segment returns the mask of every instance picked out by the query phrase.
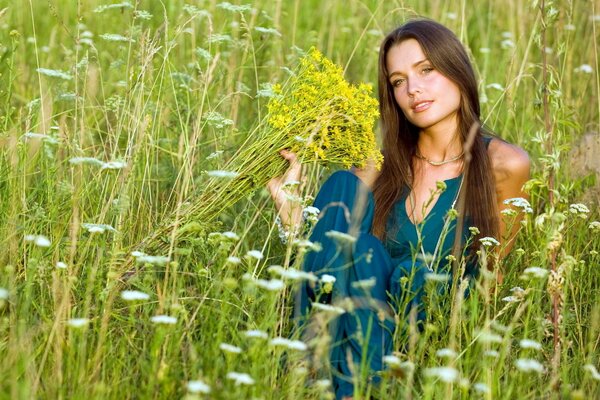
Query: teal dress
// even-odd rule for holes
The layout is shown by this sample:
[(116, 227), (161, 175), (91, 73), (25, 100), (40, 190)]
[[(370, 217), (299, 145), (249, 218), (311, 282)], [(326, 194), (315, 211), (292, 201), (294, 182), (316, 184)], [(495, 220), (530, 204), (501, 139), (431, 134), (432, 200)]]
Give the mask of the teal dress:
[[(445, 181), (447, 187), (439, 196), (433, 208), (420, 226), (415, 226), (408, 217), (405, 206), (407, 191), (395, 204), (387, 225), (387, 239), (383, 242), (370, 233), (374, 212), (374, 201), (372, 192), (351, 171), (337, 171), (325, 182), (315, 199), (314, 206), (321, 210), (320, 218), (313, 230), (310, 240), (322, 244), (322, 251), (307, 253), (303, 266), (304, 270), (322, 277), (326, 274), (335, 277), (332, 291), (324, 290), (323, 284), (305, 283), (297, 293), (294, 314), (301, 329), (310, 330), (310, 311), (314, 302), (339, 304), (350, 310), (336, 318), (329, 326), (331, 340), (330, 347), (330, 359), (333, 387), (337, 400), (354, 393), (353, 373), (358, 365), (366, 368), (373, 382), (378, 380), (377, 372), (384, 370), (383, 357), (392, 353), (392, 339), (396, 328), (393, 317), (395, 313), (406, 314), (413, 307), (417, 309), (417, 319), (422, 321), (425, 316), (421, 303), (427, 274), (434, 272), (423, 258), (416, 256), (420, 253), (433, 254), (436, 249), (442, 261), (451, 251), (455, 234), (455, 220), (444, 228), (445, 215), (453, 204), (458, 193), (462, 176)], [(409, 297), (407, 309), (398, 310), (396, 299)], [(445, 260), (435, 274), (448, 273), (443, 267)], [(422, 249), (419, 245), (418, 228), (420, 229)], [(449, 229), (444, 237), (440, 239), (443, 229)], [(467, 237), (468, 231), (466, 223), (463, 240)], [(352, 306), (348, 308), (348, 298)]]

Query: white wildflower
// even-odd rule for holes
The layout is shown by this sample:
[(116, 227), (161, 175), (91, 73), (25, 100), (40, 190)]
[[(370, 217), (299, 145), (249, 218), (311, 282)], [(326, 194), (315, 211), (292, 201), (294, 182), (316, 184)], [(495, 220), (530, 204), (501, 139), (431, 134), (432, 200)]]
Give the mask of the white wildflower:
[(54, 137), (50, 136), (46, 134), (32, 132), (28, 132), (23, 135), (24, 140), (25, 139), (36, 139), (44, 141), (47, 143), (54, 144), (58, 144), (59, 140)]
[(503, 339), (500, 335), (497, 334), (487, 330), (484, 330), (479, 333), (477, 337), (477, 340), (483, 343), (502, 343)]
[(67, 269), (67, 264), (61, 261), (58, 261), (55, 266), (56, 268), (61, 269)]
[(226, 343), (221, 343), (219, 346), (219, 348), (223, 351), (228, 353), (239, 354), (242, 352), (242, 349), (239, 347)]
[(244, 334), (247, 338), (255, 338), (266, 339), (268, 338), (268, 334), (266, 332), (259, 330), (247, 330), (249, 331), (245, 331)]
[(456, 20), (458, 18), (458, 14), (454, 12), (447, 12), (446, 15), (447, 18), (451, 20)]
[(511, 205), (518, 208), (521, 208), (523, 212), (527, 213), (531, 213), (534, 211), (533, 210), (528, 200), (524, 198), (520, 197), (515, 197), (517, 198), (510, 198), (503, 201), (503, 204), (507, 205)]
[[(207, 50), (203, 48), (199, 47), (195, 49), (195, 51), (198, 56), (206, 61), (210, 61), (213, 57), (211, 53)], [(219, 150), (209, 155), (209, 157), (213, 156), (212, 158), (219, 156), (223, 151)], [(207, 157), (207, 159), (211, 159), (209, 158)], [(217, 154), (214, 153), (219, 153)]]
[(325, 235), (339, 244), (353, 244), (355, 243), (357, 239), (356, 237), (349, 234), (333, 230), (331, 230), (327, 232), (326, 231)]
[(134, 17), (135, 19), (146, 20), (150, 20), (153, 16), (151, 13), (145, 10), (135, 10), (134, 13)]
[(327, 379), (322, 379), (314, 381), (314, 385), (315, 387), (322, 390), (329, 388), (331, 385), (331, 380)]
[(587, 371), (591, 373), (593, 379), (600, 381), (600, 374), (594, 365), (590, 364), (586, 364), (583, 368)]
[(320, 279), (322, 283), (335, 283), (336, 279), (334, 276), (327, 274), (323, 274)]
[(285, 284), (282, 280), (276, 279), (267, 280), (259, 279), (255, 281), (255, 283), (258, 287), (265, 289), (269, 291), (279, 291), (285, 288)]
[(524, 274), (528, 277), (535, 278), (540, 278), (540, 279), (544, 278), (548, 275), (549, 271), (546, 269), (540, 267), (534, 266), (533, 267), (529, 267), (524, 270)]
[(479, 234), (480, 232), (479, 228), (478, 228), (475, 226), (471, 226), (468, 228), (471, 235), (475, 236)]
[(235, 232), (229, 231), (222, 233), (223, 237), (227, 238), (228, 239), (236, 241), (239, 240), (239, 237)]
[(106, 224), (87, 223), (83, 223), (82, 226), (85, 229), (90, 233), (104, 233), (105, 231), (109, 231), (115, 233), (118, 231), (111, 226)]
[(593, 231), (595, 232), (599, 232), (600, 230), (600, 221), (593, 221), (589, 224), (588, 228)]
[(234, 124), (233, 120), (226, 118), (218, 112), (214, 111), (210, 111), (206, 113), (202, 117), (206, 122), (207, 124), (214, 127), (218, 129), (222, 129), (226, 127)]
[(95, 13), (101, 13), (107, 10), (114, 9), (119, 9), (121, 10), (127, 8), (134, 8), (130, 2), (125, 1), (125, 2), (106, 5), (102, 5), (97, 7), (92, 11)]
[(257, 250), (249, 250), (246, 254), (247, 257), (253, 258), (257, 260), (262, 260), (264, 257), (263, 253), (261, 251)]
[(282, 35), (280, 32), (273, 28), (269, 28), (258, 26), (257, 25), (254, 29), (258, 32), (265, 34), (281, 37)]
[(528, 339), (523, 339), (521, 340), (520, 340), (519, 344), (522, 349), (529, 349), (540, 350), (542, 349), (542, 345), (538, 342), (534, 340)]
[(572, 24), (566, 24), (565, 26), (564, 24), (564, 29), (568, 31), (574, 31), (576, 30), (576, 26)]
[(126, 167), (127, 165), (127, 163), (123, 161), (110, 161), (103, 164), (101, 168), (102, 170), (107, 169), (115, 170), (118, 169), (122, 169)]
[(121, 298), (126, 301), (148, 300), (150, 297), (149, 295), (143, 292), (135, 290), (125, 290), (121, 292)]
[(377, 282), (375, 277), (370, 277), (372, 278), (355, 281), (351, 283), (351, 286), (356, 289), (369, 290), (373, 288), (376, 284)]
[(488, 247), (501, 245), (500, 244), (495, 238), (491, 237), (484, 237), (479, 239), (483, 246)]
[(240, 5), (234, 5), (228, 2), (222, 2), (218, 4), (217, 3), (217, 7), (228, 11), (235, 12), (243, 12), (252, 10), (252, 5), (248, 4)]
[(114, 34), (106, 33), (108, 34), (103, 34), (98, 36), (103, 39), (108, 41), (123, 42), (127, 42), (134, 43), (135, 41), (134, 39), (126, 37), (122, 35), (118, 34)]
[(207, 175), (210, 177), (214, 178), (233, 179), (240, 175), (239, 174), (238, 172), (221, 170), (210, 170), (212, 171), (207, 171)]
[(502, 49), (507, 49), (514, 48), (515, 46), (514, 42), (510, 39), (506, 39), (502, 41), (500, 45)]
[(102, 167), (106, 164), (102, 161), (92, 157), (74, 157), (70, 159), (69, 158), (69, 163), (76, 165), (86, 164), (91, 165)]
[(192, 393), (196, 393), (209, 394), (211, 391), (211, 387), (202, 381), (198, 380), (194, 380), (192, 381), (187, 382), (186, 387), (188, 392)]
[(486, 47), (483, 47), (478, 50), (483, 54), (489, 54), (491, 51), (491, 49)]
[[(256, 97), (259, 98), (271, 98), (276, 97), (278, 96), (273, 89), (273, 84), (266, 82), (268, 83), (261, 83), (259, 88), (256, 93)], [(296, 181), (299, 186), (300, 182)], [(287, 183), (287, 181), (284, 185), (284, 188)]]
[(590, 211), (588, 207), (586, 205), (579, 203), (575, 203), (577, 204), (571, 204), (569, 207), (569, 212), (580, 217), (584, 219), (586, 219)]
[(67, 323), (70, 327), (77, 328), (81, 328), (85, 326), (90, 322), (88, 318), (71, 318), (73, 319), (69, 319)]
[(398, 357), (394, 355), (386, 355), (388, 356), (384, 356), (383, 359), (384, 364), (386, 364), (392, 367), (400, 367), (402, 363), (401, 359)]
[(223, 154), (223, 150), (217, 150), (206, 157), (206, 160), (209, 160), (217, 158), (222, 154)]
[(450, 274), (436, 273), (426, 273), (424, 277), (426, 281), (435, 282), (446, 282), (450, 280), (451, 279), (451, 275)]
[(510, 303), (518, 302), (522, 301), (520, 300), (522, 299), (516, 296), (507, 296), (503, 298), (502, 297), (502, 301)]
[(504, 88), (501, 84), (497, 83), (491, 83), (487, 85), (486, 84), (486, 88), (490, 88), (501, 91), (504, 91)]
[(138, 251), (132, 251), (131, 254), (133, 257), (138, 257), (146, 255), (145, 253)]
[(156, 315), (150, 318), (151, 322), (155, 323), (156, 324), (165, 324), (172, 325), (177, 323), (177, 318), (175, 317), (170, 316), (166, 315)]
[(484, 356), (492, 358), (498, 358), (500, 354), (499, 353), (498, 351), (494, 350), (487, 350), (484, 352)]
[(309, 240), (294, 239), (293, 245), (298, 247), (301, 249), (307, 249), (313, 251), (318, 252), (322, 250), (322, 247), (320, 243), (316, 242), (312, 242)]
[(502, 37), (505, 38), (512, 38), (513, 36), (512, 32), (508, 31), (503, 31), (501, 34)]
[(436, 357), (437, 356), (441, 358), (454, 358), (458, 355), (457, 354), (453, 349), (447, 348), (441, 348), (443, 349), (439, 349), (436, 353)]
[(320, 212), (320, 210), (316, 207), (312, 206), (308, 206), (303, 209), (304, 214), (305, 213), (310, 214), (318, 216)]
[(69, 74), (65, 72), (58, 70), (49, 69), (45, 68), (37, 68), (37, 72), (43, 75), (50, 77), (57, 78), (65, 80), (71, 80), (72, 76)]
[(241, 263), (241, 259), (239, 257), (233, 256), (229, 256), (226, 260), (227, 263), (231, 264), (236, 265)]
[(346, 312), (343, 308), (326, 304), (319, 303), (313, 302), (312, 305), (313, 308), (318, 310), (321, 311), (328, 312), (334, 314), (338, 314), (340, 315), (345, 313)]
[(51, 242), (50, 241), (46, 236), (40, 235), (25, 235), (24, 240), (27, 242), (33, 242), (33, 244), (39, 247), (47, 248), (51, 246)]
[(424, 375), (428, 377), (434, 377), (439, 379), (444, 382), (449, 383), (456, 382), (459, 377), (459, 372), (455, 368), (449, 367), (434, 367), (425, 369)]
[(545, 369), (541, 363), (536, 360), (532, 359), (516, 359), (515, 364), (516, 368), (523, 372), (527, 373), (532, 372), (543, 373)]
[(141, 264), (149, 264), (153, 265), (160, 266), (167, 264), (170, 260), (170, 258), (165, 256), (159, 256), (144, 255), (136, 257), (136, 261)]
[(307, 281), (315, 282), (319, 280), (313, 273), (309, 272), (302, 271), (292, 268), (285, 269), (281, 266), (277, 265), (273, 265), (268, 268), (268, 272), (274, 273), (280, 276), (281, 278), (296, 281), (309, 280)]
[(584, 73), (589, 74), (593, 73), (593, 69), (591, 65), (587, 64), (583, 64), (576, 68), (575, 67), (575, 72), (580, 72)]
[(304, 342), (297, 340), (292, 340), (281, 337), (277, 337), (270, 340), (270, 345), (275, 346), (279, 346), (286, 347), (291, 350), (305, 351), (308, 347)]
[(0, 287), (0, 300), (7, 300), (9, 296), (9, 293), (7, 289), (3, 288)]
[(488, 385), (484, 383), (480, 382), (478, 382), (473, 385), (473, 389), (478, 392), (487, 394), (491, 392), (491, 391)]
[(517, 212), (513, 209), (507, 208), (509, 209), (505, 209), (501, 210), (501, 215), (509, 217), (517, 215)]
[(516, 295), (521, 297), (525, 295), (526, 294), (526, 290), (518, 286), (517, 286), (510, 288), (510, 292), (514, 293)]
[(491, 327), (496, 330), (503, 333), (508, 333), (510, 329), (509, 327), (500, 323), (496, 320), (493, 320), (491, 324)]
[(235, 385), (252, 385), (255, 383), (254, 379), (250, 378), (252, 377), (246, 373), (232, 372), (228, 372), (225, 378), (235, 381)]

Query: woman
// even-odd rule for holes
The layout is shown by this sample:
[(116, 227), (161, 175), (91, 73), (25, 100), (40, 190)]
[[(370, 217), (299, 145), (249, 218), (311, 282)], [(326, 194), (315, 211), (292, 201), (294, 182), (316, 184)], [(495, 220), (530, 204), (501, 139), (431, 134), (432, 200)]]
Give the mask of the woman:
[[(475, 75), (465, 50), (456, 36), (448, 29), (434, 21), (418, 19), (408, 22), (390, 33), (381, 44), (379, 63), (379, 96), (385, 160), (380, 172), (371, 167), (334, 173), (322, 187), (314, 204), (322, 211), (310, 240), (322, 243), (323, 251), (306, 255), (304, 269), (320, 274), (331, 274), (336, 278), (333, 300), (348, 297), (354, 299), (353, 311), (340, 316), (333, 325), (331, 359), (334, 387), (338, 399), (353, 396), (357, 365), (368, 363), (371, 372), (383, 369), (382, 357), (390, 353), (395, 326), (389, 318), (381, 318), (382, 312), (389, 312), (388, 304), (398, 307), (394, 300), (410, 297), (409, 308), (415, 308), (417, 320), (424, 318), (420, 301), (427, 273), (450, 273), (447, 257), (451, 253), (456, 235), (463, 247), (469, 238), (476, 247), (479, 238), (486, 236), (502, 239), (502, 252), (508, 252), (519, 224), (504, 226), (500, 213), (505, 199), (523, 197), (522, 187), (529, 177), (529, 159), (522, 149), (491, 136), (484, 128), (478, 128), (471, 148), (468, 174), (465, 174), (465, 147), (471, 127), (480, 122), (480, 109)], [(282, 189), (284, 182), (301, 178), (300, 167), (294, 154), (283, 151), (281, 155), (291, 163), (285, 176), (271, 180), (269, 188), (278, 208), (282, 223), (290, 229), (301, 223), (301, 208), (288, 200)], [(316, 288), (305, 286), (300, 292), (296, 307), (298, 315), (306, 316), (312, 302), (331, 299)], [(456, 223), (448, 214), (448, 210), (455, 209), (460, 191), (465, 195), (465, 223), (461, 234), (455, 235)], [(470, 257), (464, 274), (476, 274), (477, 263)], [(351, 234), (347, 245), (339, 241), (345, 237), (331, 231)], [(469, 226), (476, 226), (480, 232), (473, 238), (469, 232)], [(403, 314), (410, 310), (395, 309), (397, 313)], [(410, 283), (403, 286), (404, 278), (410, 278)]]

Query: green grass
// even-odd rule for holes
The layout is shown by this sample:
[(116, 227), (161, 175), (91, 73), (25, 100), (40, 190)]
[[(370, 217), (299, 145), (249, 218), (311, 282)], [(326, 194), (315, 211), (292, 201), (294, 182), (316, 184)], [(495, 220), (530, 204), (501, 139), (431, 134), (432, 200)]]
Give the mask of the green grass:
[[(277, 293), (260, 289), (242, 276), (267, 279), (270, 264), (289, 265), (292, 250), (280, 244), (274, 224), (274, 208), (264, 189), (223, 212), (211, 231), (236, 231), (239, 241), (207, 239), (207, 231), (173, 244), (173, 261), (162, 265), (147, 265), (125, 282), (121, 278), (127, 253), (207, 182), (206, 170), (220, 169), (244, 141), (265, 112), (266, 98), (256, 95), (262, 84), (282, 82), (302, 51), (314, 46), (345, 68), (349, 81), (377, 83), (377, 47), (384, 34), (412, 15), (425, 15), (450, 26), (466, 45), (477, 68), (485, 123), (502, 137), (527, 149), (535, 167), (528, 188), (534, 213), (526, 218), (514, 252), (501, 262), (506, 280), (490, 295), (493, 282), (483, 277), (467, 300), (432, 299), (425, 330), (410, 334), (411, 350), (398, 356), (415, 366), (387, 373), (379, 390), (386, 398), (592, 398), (600, 396), (599, 382), (586, 365), (600, 369), (600, 242), (590, 224), (600, 219), (597, 204), (587, 204), (591, 212), (575, 216), (568, 207), (579, 202), (595, 177), (574, 177), (569, 170), (568, 149), (585, 133), (600, 130), (598, 39), (600, 12), (591, 1), (547, 1), (559, 13), (546, 12), (549, 109), (552, 136), (545, 129), (540, 31), (543, 13), (531, 1), (342, 1), (288, 0), (252, 2), (252, 10), (229, 11), (214, 1), (139, 2), (135, 7), (93, 11), (104, 2), (0, 1), (0, 169), (0, 287), (8, 291), (7, 299), (0, 299), (0, 398), (171, 398), (187, 396), (186, 382), (200, 379), (213, 389), (208, 398), (328, 398), (318, 381), (327, 377), (326, 365), (318, 368), (327, 349), (326, 316), (322, 312), (313, 318), (320, 334), (308, 354), (268, 345), (268, 340), (246, 338), (243, 331), (260, 328), (271, 338), (290, 335), (293, 283)], [(523, 270), (534, 265), (549, 271), (555, 254), (561, 274), (555, 297), (562, 298), (558, 348), (553, 344), (552, 302), (547, 278), (522, 280)], [(427, 376), (427, 368), (450, 365), (461, 373), (456, 383), (445, 383)], [(125, 161), (123, 169), (101, 169), (98, 165), (70, 163), (74, 157), (92, 157), (104, 162)], [(519, 358), (535, 358), (545, 371), (524, 373), (515, 365)], [(123, 289), (137, 289), (150, 295), (150, 299), (127, 303), (119, 296)], [(256, 381), (253, 385), (237, 385), (225, 376), (231, 371), (246, 372)], [(117, 232), (89, 233), (83, 223), (110, 224)], [(307, 190), (312, 195), (327, 172), (314, 169)], [(52, 244), (43, 248), (25, 240), (26, 235), (44, 235)], [(526, 291), (519, 302), (502, 301), (516, 285)], [(175, 324), (154, 324), (150, 317), (163, 314), (178, 318)], [(520, 339), (536, 339), (542, 349), (521, 349)], [(225, 353), (219, 346), (222, 342), (241, 347), (241, 354)], [(260, 261), (245, 256), (248, 250), (259, 249), (266, 256)], [(70, 79), (49, 76), (38, 68), (65, 72)], [(441, 359), (435, 352), (451, 347), (457, 356)], [(79, 328), (68, 325), (72, 318), (86, 318), (90, 322)], [(102, 38), (102, 34), (122, 34), (121, 42)], [(475, 383), (485, 383), (490, 393), (477, 393)], [(45, 139), (23, 136), (28, 132), (49, 135)], [(226, 262), (228, 256), (241, 257), (241, 264)], [(578, 72), (582, 64), (590, 65), (592, 73)], [(373, 391), (362, 381), (357, 387)], [(399, 337), (397, 348), (408, 339)]]

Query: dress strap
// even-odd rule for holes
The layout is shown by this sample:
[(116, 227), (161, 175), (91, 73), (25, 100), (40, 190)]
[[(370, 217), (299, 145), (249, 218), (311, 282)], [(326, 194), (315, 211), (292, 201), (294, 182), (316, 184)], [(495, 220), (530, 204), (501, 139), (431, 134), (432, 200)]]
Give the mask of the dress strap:
[(486, 149), (490, 148), (489, 147), (490, 142), (492, 141), (493, 137), (489, 136), (482, 136), (482, 138), (484, 142)]

